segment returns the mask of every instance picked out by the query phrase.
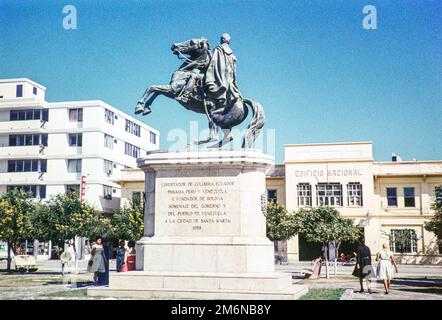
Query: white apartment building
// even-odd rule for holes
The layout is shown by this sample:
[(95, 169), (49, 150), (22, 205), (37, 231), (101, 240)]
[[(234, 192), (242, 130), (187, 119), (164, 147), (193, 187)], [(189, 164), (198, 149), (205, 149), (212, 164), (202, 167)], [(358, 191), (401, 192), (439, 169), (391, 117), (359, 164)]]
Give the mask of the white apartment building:
[(29, 191), (38, 199), (46, 199), (52, 195), (70, 190), (81, 191), (82, 176), (86, 183), (84, 199), (99, 210), (107, 212), (120, 207), (121, 187), (112, 181), (121, 169), (136, 167), (136, 159), (145, 155), (147, 151), (159, 149), (159, 132), (125, 113), (100, 100), (57, 102), (46, 102), (45, 97), (45, 87), (29, 79), (0, 79), (0, 194), (11, 188), (17, 188)]

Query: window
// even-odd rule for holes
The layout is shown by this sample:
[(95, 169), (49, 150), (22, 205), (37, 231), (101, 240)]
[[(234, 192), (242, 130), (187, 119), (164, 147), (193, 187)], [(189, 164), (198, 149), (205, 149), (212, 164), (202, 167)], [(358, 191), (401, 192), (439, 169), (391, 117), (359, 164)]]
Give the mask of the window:
[(8, 160), (8, 172), (15, 172), (15, 161), (13, 160)]
[(105, 134), (104, 135), (104, 146), (108, 148), (113, 149), (114, 142), (114, 138), (112, 136)]
[[(31, 160), (8, 160), (8, 172), (38, 172), (39, 170), (39, 162), (41, 167), (42, 165), (43, 167), (43, 162), (45, 167), (46, 167), (46, 161), (48, 160), (41, 160), (33, 159)], [(46, 168), (45, 171), (41, 170), (42, 172), (46, 172)]]
[(362, 184), (361, 184), (357, 182), (350, 182), (347, 186), (347, 188), (348, 206), (362, 206), (363, 204), (362, 191)]
[(24, 170), (24, 161), (19, 161), (21, 160), (17, 161), (16, 162), (16, 171), (14, 172), (23, 172)]
[(17, 146), (17, 136), (15, 135), (9, 135), (9, 146)]
[(267, 192), (267, 198), (268, 202), (271, 202), (276, 203), (277, 201), (277, 190), (273, 189), (268, 189)]
[(336, 206), (342, 206), (343, 202), (342, 201), (342, 185), (338, 183), (319, 183), (317, 186), (317, 205)]
[(103, 186), (103, 195), (104, 199), (106, 199), (111, 200), (112, 198), (112, 187), (104, 185)]
[(36, 95), (37, 95), (37, 88), (35, 87), (33, 87), (33, 94)]
[[(32, 161), (30, 160), (24, 160), (24, 172), (31, 172), (32, 170), (31, 171)], [(35, 171), (39, 170), (38, 169), (38, 166), (36, 169), (38, 170), (33, 170)]]
[(71, 185), (66, 185), (66, 193), (72, 192), (76, 192), (80, 193), (80, 185), (78, 184), (75, 184)]
[(40, 185), (39, 188), (39, 198), (42, 199), (46, 198), (46, 185)]
[[(47, 122), (48, 120), (49, 114), (48, 116), (49, 110), (47, 109), (42, 109), (42, 115), (41, 120), (42, 120)], [(82, 111), (81, 113), (81, 122), (82, 120)]]
[(18, 120), (18, 111), (16, 110), (11, 110), (10, 113), (10, 121), (14, 121)]
[[(39, 109), (27, 109), (25, 110), (10, 110), (10, 119), (11, 121), (24, 120), (40, 120), (41, 116), (41, 110)], [(47, 109), (45, 109), (46, 111), (47, 113)]]
[(311, 189), (311, 185), (308, 183), (299, 183), (297, 186), (297, 194), (298, 206), (310, 206), (312, 205), (311, 196), (312, 196)]
[(442, 186), (437, 186), (435, 189), (435, 202), (438, 203), (442, 203)]
[(78, 147), (82, 146), (82, 133), (77, 133), (75, 134), (69, 134), (69, 146), (74, 146)]
[(23, 85), (17, 85), (16, 88), (16, 97), (22, 97), (23, 95)]
[(404, 190), (404, 206), (407, 207), (415, 207), (415, 189), (412, 187), (405, 187)]
[[(10, 185), (8, 186), (7, 187), (7, 191), (15, 190), (24, 192), (29, 193), (31, 193), (32, 197), (35, 198), (37, 197), (37, 185)], [(46, 196), (45, 189), (45, 188), (44, 189), (44, 197)], [(39, 186), (42, 187), (46, 187), (47, 186)]]
[(21, 121), (26, 119), (26, 111), (24, 110), (19, 110), (18, 113), (18, 120), (20, 120)]
[(40, 172), (47, 172), (47, 161), (45, 158), (44, 160), (40, 160)]
[(77, 173), (81, 172), (81, 159), (71, 159), (69, 160), (68, 161), (68, 172), (73, 172)]
[(23, 135), (13, 135), (11, 136), (10, 137), (10, 146), (24, 146), (25, 144), (25, 136)]
[(138, 158), (140, 153), (140, 148), (137, 147), (132, 145), (133, 144), (125, 143), (125, 154), (131, 156), (135, 158)]
[(142, 203), (141, 200), (142, 202), (141, 196), (141, 192), (132, 192), (132, 203), (136, 204), (140, 204)]
[(130, 133), (131, 133), (139, 137), (140, 137), (140, 126), (136, 124), (131, 121), (126, 119), (126, 123), (125, 130)]
[(33, 109), (29, 109), (25, 111), (26, 113), (26, 120), (34, 120), (34, 111)]
[(106, 160), (104, 160), (104, 170), (105, 174), (110, 175), (113, 173), (113, 165), (112, 161)]
[(27, 134), (25, 135), (10, 135), (9, 138), (9, 146), (28, 146), (39, 145), (40, 141), (40, 137), (46, 136), (46, 140), (42, 144), (47, 146), (47, 134), (40, 134), (42, 135), (36, 134)]
[(390, 251), (397, 253), (417, 253), (417, 236), (415, 230), (411, 229), (392, 229), (389, 236), (390, 240)]
[(388, 207), (397, 207), (397, 189), (395, 188), (388, 188), (386, 189), (387, 193), (387, 203)]
[(48, 134), (41, 134), (40, 139), (41, 137), (40, 143), (44, 146), (48, 146)]
[[(30, 134), (29, 135), (25, 135), (25, 145), (29, 146), (34, 145), (34, 135)], [(36, 142), (35, 144), (38, 144), (38, 138)]]
[(150, 132), (150, 141), (152, 144), (156, 144), (156, 134), (154, 132)]
[(72, 122), (82, 122), (83, 120), (83, 109), (81, 108), (78, 108), (74, 109), (69, 109), (69, 121)]
[(105, 109), (105, 122), (112, 124), (114, 124), (114, 112), (111, 111), (107, 109)]

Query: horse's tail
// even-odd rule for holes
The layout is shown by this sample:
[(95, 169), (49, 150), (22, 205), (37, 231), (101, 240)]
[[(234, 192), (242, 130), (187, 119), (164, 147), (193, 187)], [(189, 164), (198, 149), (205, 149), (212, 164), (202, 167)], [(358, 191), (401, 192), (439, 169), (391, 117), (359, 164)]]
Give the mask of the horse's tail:
[(250, 99), (243, 99), (244, 103), (252, 110), (253, 116), (250, 123), (247, 128), (246, 132), (243, 139), (242, 148), (248, 148), (252, 147), (254, 141), (259, 134), (264, 125), (265, 119), (265, 115), (264, 110), (260, 103), (257, 102)]

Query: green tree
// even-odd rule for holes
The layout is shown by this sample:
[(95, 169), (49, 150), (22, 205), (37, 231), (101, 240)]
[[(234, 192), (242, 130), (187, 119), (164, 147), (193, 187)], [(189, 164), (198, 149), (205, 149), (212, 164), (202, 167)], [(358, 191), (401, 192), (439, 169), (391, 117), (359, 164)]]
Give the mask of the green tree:
[(143, 208), (141, 202), (134, 202), (126, 205), (122, 208), (115, 210), (110, 220), (111, 227), (112, 231), (112, 237), (116, 239), (123, 240), (130, 240), (137, 241), (143, 236), (144, 230), (144, 221)]
[(35, 210), (35, 203), (30, 193), (26, 193), (18, 190), (11, 190), (4, 193), (0, 198), (0, 239), (6, 240), (8, 248), (7, 271), (9, 272), (11, 268), (11, 263), (10, 250), (12, 249), (15, 254), (17, 242), (26, 240), (30, 238), (32, 227), (30, 220), (30, 214)]
[(428, 231), (435, 233), (439, 241), (442, 241), (442, 186), (440, 186), (436, 188), (436, 190), (435, 199), (431, 206), (431, 209), (434, 210), (434, 215), (431, 219), (431, 220), (425, 223), (425, 229)]
[(86, 203), (81, 203), (77, 192), (70, 192), (66, 194), (58, 194), (51, 197), (46, 203), (39, 206), (31, 216), (31, 221), (34, 228), (33, 237), (42, 240), (53, 240), (64, 243), (69, 240), (77, 236), (92, 238), (100, 235), (105, 237), (110, 235), (110, 228), (109, 219), (105, 218), (102, 213)]
[(287, 211), (284, 207), (275, 202), (271, 202), (267, 204), (266, 222), (267, 232), (267, 236), (270, 240), (275, 241), (287, 240), (294, 236), (296, 233), (294, 222), (294, 216)]
[[(314, 208), (303, 208), (294, 213), (293, 220), (294, 228), (298, 234), (302, 234), (307, 241), (316, 242), (320, 242), (326, 245), (335, 240), (338, 248), (342, 241), (355, 241), (360, 235), (361, 229), (353, 223), (352, 219), (343, 218), (337, 210), (333, 208), (325, 206)], [(327, 278), (329, 277), (328, 268), (328, 258), (325, 254), (326, 266), (326, 272)]]

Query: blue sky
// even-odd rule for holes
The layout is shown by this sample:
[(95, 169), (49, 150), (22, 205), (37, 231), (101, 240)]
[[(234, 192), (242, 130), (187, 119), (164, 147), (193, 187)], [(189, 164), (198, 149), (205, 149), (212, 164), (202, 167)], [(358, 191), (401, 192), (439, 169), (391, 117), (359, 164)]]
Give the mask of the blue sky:
[[(259, 101), (265, 108), (267, 117), (266, 128), (276, 129), (276, 158), (279, 163), (283, 161), (283, 144), (370, 140), (374, 142), (374, 156), (377, 161), (389, 160), (392, 152), (398, 153), (405, 160), (442, 159), (442, 1), (427, 1), (388, 0), (382, 1), (337, 0), (331, 1), (199, 1), (185, 0), (143, 1), (89, 0), (25, 1), (0, 0), (0, 78), (28, 77), (47, 87), (47, 101), (100, 99), (130, 114), (147, 85), (167, 83), (180, 62), (169, 50), (172, 43), (202, 36), (209, 38), (213, 48), (217, 44), (222, 33), (227, 32), (232, 36), (231, 45), (238, 59), (238, 83), (243, 96)], [(204, 117), (186, 110), (172, 100), (161, 97), (154, 102), (150, 116), (137, 118), (162, 131), (161, 147), (168, 148), (167, 132), (174, 128), (188, 129), (190, 120), (198, 120), (202, 129), (207, 125)], [(77, 8), (78, 30), (63, 30), (63, 6), (71, 4)], [(377, 7), (377, 30), (362, 29), (363, 8), (367, 3)]]

